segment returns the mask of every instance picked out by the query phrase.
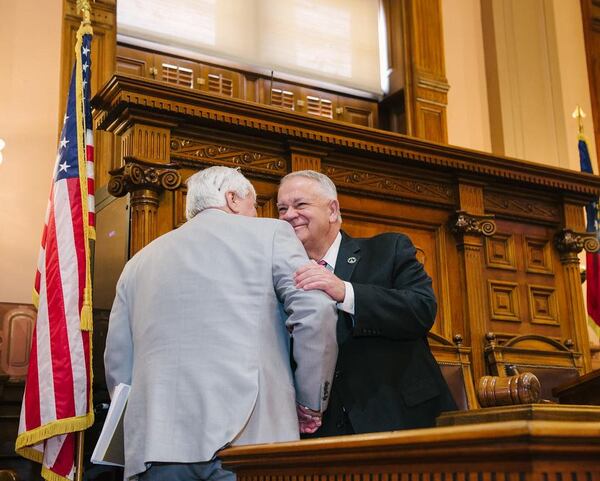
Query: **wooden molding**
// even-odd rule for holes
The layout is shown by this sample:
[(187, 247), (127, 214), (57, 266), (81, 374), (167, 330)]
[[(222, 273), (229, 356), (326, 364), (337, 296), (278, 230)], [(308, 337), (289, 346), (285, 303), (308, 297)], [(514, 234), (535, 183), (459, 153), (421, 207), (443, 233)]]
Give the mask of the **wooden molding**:
[(191, 90), (155, 81), (122, 75), (115, 75), (101, 90), (94, 99), (96, 128), (113, 131), (125, 123), (129, 124), (133, 118), (160, 118), (176, 124), (193, 123), (216, 126), (227, 124), (232, 130), (265, 137), (298, 139), (332, 149), (348, 151), (361, 156), (377, 157), (381, 155), (399, 166), (410, 165), (426, 165), (438, 170), (495, 182), (500, 178), (505, 182), (529, 186), (541, 186), (581, 195), (582, 204), (600, 194), (600, 178), (576, 172), (454, 147), (441, 145), (402, 135), (309, 116), (305, 114), (284, 111), (272, 107)]
[(252, 171), (281, 175), (287, 173), (287, 162), (285, 158), (279, 155), (261, 152), (228, 144), (211, 142), (204, 140), (195, 139), (190, 137), (173, 136), (171, 140), (171, 158), (175, 164), (195, 168), (204, 165), (227, 165), (233, 167), (240, 167)]

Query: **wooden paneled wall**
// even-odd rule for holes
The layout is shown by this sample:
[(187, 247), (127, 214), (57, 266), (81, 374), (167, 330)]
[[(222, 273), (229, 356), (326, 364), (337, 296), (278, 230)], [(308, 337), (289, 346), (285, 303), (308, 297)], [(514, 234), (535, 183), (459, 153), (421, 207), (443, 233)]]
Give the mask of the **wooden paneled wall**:
[(212, 164), (240, 167), (256, 186), (262, 215), (274, 216), (278, 180), (289, 171), (312, 167), (330, 176), (338, 186), (345, 228), (353, 236), (370, 236), (387, 230), (407, 233), (414, 241), (421, 261), (431, 276), (440, 307), (433, 332), (451, 346), (454, 334), (463, 335), (463, 348), (470, 349), (474, 379), (486, 373), (484, 349), (486, 332), (495, 331), (498, 345), (525, 333), (538, 335), (549, 341), (538, 349), (558, 349), (554, 355), (558, 360), (568, 348), (580, 373), (590, 370), (590, 358), (577, 255), (584, 247), (597, 248), (592, 238), (584, 233), (582, 205), (600, 192), (599, 179), (572, 172), (435, 144), (403, 136), (258, 105), (149, 80), (120, 75), (113, 78), (95, 98), (97, 127), (116, 133), (123, 147), (118, 169), (111, 171), (110, 193), (115, 196), (129, 195), (131, 204), (131, 225), (130, 256), (152, 239), (184, 223), (185, 189), (182, 182), (191, 174)]

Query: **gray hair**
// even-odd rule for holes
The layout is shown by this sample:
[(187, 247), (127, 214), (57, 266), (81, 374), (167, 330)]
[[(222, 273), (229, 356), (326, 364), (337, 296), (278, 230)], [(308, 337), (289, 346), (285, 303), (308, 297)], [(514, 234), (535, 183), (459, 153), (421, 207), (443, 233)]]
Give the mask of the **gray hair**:
[(186, 218), (189, 220), (199, 213), (208, 208), (218, 208), (226, 206), (226, 192), (233, 192), (241, 198), (245, 199), (247, 195), (252, 195), (255, 199), (256, 195), (255, 190), (249, 180), (237, 169), (221, 166), (214, 166), (197, 173), (187, 179)]
[(321, 173), (311, 170), (303, 170), (289, 173), (281, 179), (280, 184), (281, 185), (287, 180), (297, 177), (307, 178), (316, 181), (319, 185), (321, 190), (325, 197), (330, 200), (337, 200), (337, 190), (335, 185), (329, 177)]

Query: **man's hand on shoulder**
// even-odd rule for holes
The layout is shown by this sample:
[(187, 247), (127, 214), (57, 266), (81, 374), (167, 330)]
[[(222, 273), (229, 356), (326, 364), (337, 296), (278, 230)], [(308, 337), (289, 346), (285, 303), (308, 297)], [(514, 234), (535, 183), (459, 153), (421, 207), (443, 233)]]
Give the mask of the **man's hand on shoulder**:
[(312, 410), (304, 406), (297, 404), (297, 414), (299, 423), (299, 427), (300, 433), (305, 434), (312, 434), (321, 426), (322, 422), (322, 417), (321, 413)]
[(343, 302), (346, 294), (346, 288), (344, 282), (328, 269), (318, 264), (314, 261), (311, 262), (299, 268), (294, 275), (296, 287), (305, 290), (320, 290), (326, 293), (335, 301), (339, 303)]

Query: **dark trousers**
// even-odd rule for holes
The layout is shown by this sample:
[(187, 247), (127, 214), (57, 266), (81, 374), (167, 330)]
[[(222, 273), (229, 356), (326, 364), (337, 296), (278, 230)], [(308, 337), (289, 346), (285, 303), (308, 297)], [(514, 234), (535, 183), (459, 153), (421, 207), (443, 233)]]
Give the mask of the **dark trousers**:
[(190, 463), (152, 463), (150, 468), (139, 476), (139, 481), (235, 481), (236, 478), (233, 472), (223, 469), (220, 460), (216, 459), (208, 462)]

